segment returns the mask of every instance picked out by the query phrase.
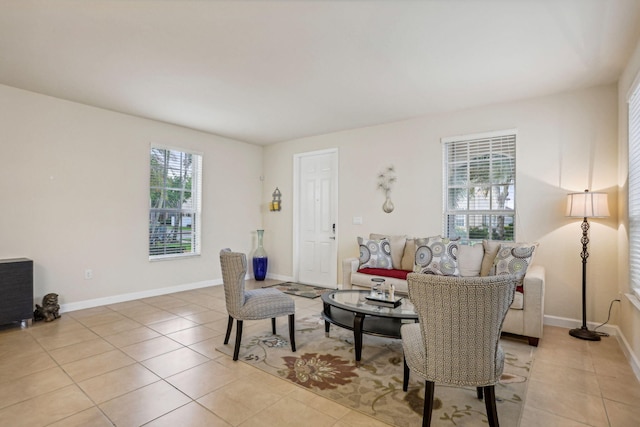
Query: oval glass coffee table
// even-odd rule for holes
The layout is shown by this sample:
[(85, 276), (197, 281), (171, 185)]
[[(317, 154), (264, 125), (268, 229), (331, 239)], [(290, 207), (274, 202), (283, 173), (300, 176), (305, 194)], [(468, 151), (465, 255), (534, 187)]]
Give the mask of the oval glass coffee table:
[(407, 297), (402, 298), (400, 305), (395, 308), (385, 307), (369, 304), (367, 298), (372, 292), (363, 290), (338, 290), (322, 294), (323, 308), (322, 315), (325, 321), (325, 334), (329, 335), (330, 323), (346, 329), (353, 330), (356, 356), (356, 363), (360, 363), (362, 350), (362, 336), (365, 334), (397, 339), (401, 338), (400, 328), (403, 324), (418, 322), (418, 318), (413, 305)]

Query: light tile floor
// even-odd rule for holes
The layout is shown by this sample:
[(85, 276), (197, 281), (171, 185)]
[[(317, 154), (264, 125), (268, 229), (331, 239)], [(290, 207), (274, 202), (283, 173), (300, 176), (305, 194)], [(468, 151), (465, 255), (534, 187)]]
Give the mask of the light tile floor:
[[(385, 424), (230, 358), (214, 349), (223, 342), (227, 319), (222, 286), (218, 286), (65, 313), (53, 323), (36, 322), (30, 328), (6, 327), (0, 331), (0, 427), (75, 426), (252, 426), (269, 427), (296, 426), (373, 427)], [(544, 336), (536, 350), (521, 426), (606, 426), (619, 427), (640, 425), (640, 385), (615, 338), (605, 338), (599, 342), (587, 342), (570, 337), (565, 329), (546, 326)], [(318, 313), (321, 309), (321, 299), (295, 298), (298, 317)], [(244, 337), (270, 329), (270, 321), (245, 322)], [(280, 334), (288, 334), (285, 318), (279, 320)], [(249, 288), (265, 284), (249, 281)]]

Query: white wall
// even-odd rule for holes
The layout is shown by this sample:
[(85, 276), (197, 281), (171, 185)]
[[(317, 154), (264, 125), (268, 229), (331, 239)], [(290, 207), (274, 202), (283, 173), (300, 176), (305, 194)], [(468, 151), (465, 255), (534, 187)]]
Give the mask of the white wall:
[[(442, 228), (441, 137), (513, 128), (518, 129), (517, 156), (518, 213), (516, 231), (518, 241), (540, 241), (537, 261), (547, 268), (546, 315), (580, 319), (580, 223), (563, 217), (566, 192), (587, 189), (609, 191), (612, 219), (591, 221), (588, 278), (588, 317), (597, 323), (606, 320), (609, 302), (618, 296), (617, 272), (609, 266), (618, 266), (618, 143), (617, 88), (613, 85), (512, 103), (485, 107), (301, 139), (263, 148), (179, 127), (98, 109), (0, 85), (0, 142), (2, 157), (0, 172), (0, 258), (27, 257), (35, 261), (34, 293), (37, 301), (47, 292), (57, 292), (63, 304), (220, 279), (218, 252), (224, 246), (250, 253), (255, 247), (255, 228), (265, 227), (265, 244), (270, 260), (269, 275), (292, 277), (292, 200), (293, 154), (333, 147), (339, 148), (339, 203), (338, 236), (339, 259), (357, 255), (356, 237), (372, 232), (407, 233), (418, 237), (439, 234)], [(203, 241), (201, 257), (161, 262), (147, 261), (148, 149), (152, 141), (204, 152)], [(376, 190), (376, 174), (393, 163), (399, 179), (391, 197), (397, 209), (389, 215), (382, 212), (383, 194)], [(266, 205), (276, 185), (283, 192), (283, 212), (269, 212)], [(621, 323), (626, 336), (634, 336), (638, 321), (636, 312)], [(85, 267), (93, 269), (94, 279), (84, 280)], [(364, 225), (352, 225), (353, 216), (363, 216)], [(612, 324), (618, 321), (615, 309)]]
[[(0, 258), (28, 257), (34, 260), (34, 295), (37, 303), (45, 293), (59, 293), (61, 304), (65, 304), (168, 287), (221, 280), (218, 251), (223, 247), (248, 252), (255, 246), (255, 229), (261, 226), (260, 199), (262, 195), (262, 148), (256, 146), (179, 127), (90, 107), (0, 85), (0, 219)], [(202, 256), (159, 262), (148, 261), (149, 146), (152, 142), (203, 152)], [(84, 280), (85, 268), (93, 269), (93, 280)]]
[[(444, 137), (506, 129), (517, 129), (517, 202), (516, 235), (518, 241), (539, 241), (540, 245), (536, 261), (546, 267), (547, 287), (545, 311), (547, 315), (573, 319), (581, 319), (581, 229), (579, 220), (564, 218), (566, 193), (587, 189), (609, 192), (612, 218), (591, 221), (588, 273), (588, 316), (591, 321), (605, 322), (610, 301), (617, 297), (617, 147), (617, 91), (614, 84), (585, 90), (523, 101), (419, 118), (395, 123), (306, 138), (265, 147), (264, 157), (265, 183), (263, 201), (267, 201), (276, 185), (283, 193), (283, 212), (264, 214), (265, 240), (270, 257), (270, 274), (292, 276), (292, 198), (293, 154), (334, 147), (339, 148), (339, 198), (338, 243), (339, 258), (357, 255), (356, 237), (373, 233), (407, 234), (423, 237), (440, 234), (442, 230), (442, 154), (440, 139)], [(390, 215), (382, 212), (383, 194), (376, 189), (376, 177), (388, 164), (396, 167), (398, 180), (392, 194), (395, 210)], [(352, 225), (353, 216), (363, 216), (364, 225)]]

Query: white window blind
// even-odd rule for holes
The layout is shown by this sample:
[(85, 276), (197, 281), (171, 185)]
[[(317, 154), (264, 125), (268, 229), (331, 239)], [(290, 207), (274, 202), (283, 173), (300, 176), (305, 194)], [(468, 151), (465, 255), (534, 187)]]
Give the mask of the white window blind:
[(449, 238), (459, 237), (464, 240), (477, 241), (484, 239), (499, 240), (514, 240), (515, 214), (515, 155), (516, 133), (513, 129), (508, 131), (443, 139), (444, 187), (444, 233)]
[(631, 285), (636, 296), (640, 298), (640, 84), (637, 84), (629, 100), (628, 107), (628, 135), (629, 153), (628, 157), (629, 163), (629, 182), (628, 186), (629, 196), (628, 204), (629, 232), (629, 241), (630, 271)]
[(149, 254), (150, 259), (166, 258), (200, 254), (200, 220), (202, 156), (194, 153), (156, 146), (152, 146), (150, 151)]

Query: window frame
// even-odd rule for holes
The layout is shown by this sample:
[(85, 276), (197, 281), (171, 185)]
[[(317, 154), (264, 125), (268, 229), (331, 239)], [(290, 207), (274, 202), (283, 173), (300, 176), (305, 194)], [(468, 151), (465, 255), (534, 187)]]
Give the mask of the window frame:
[(627, 133), (628, 154), (627, 158), (628, 164), (628, 203), (627, 203), (629, 247), (629, 281), (630, 291), (636, 298), (640, 299), (640, 163), (640, 74), (638, 74), (635, 79), (629, 90), (627, 100)]
[[(148, 236), (148, 256), (150, 261), (176, 259), (201, 255), (201, 233), (202, 175), (203, 153), (177, 147), (158, 144), (150, 144), (148, 166), (149, 191), (148, 195), (149, 199), (147, 223), (149, 231)], [(154, 185), (154, 169), (153, 164), (154, 150), (170, 152), (180, 156), (181, 161), (185, 154), (191, 156), (189, 171), (185, 172), (184, 164), (180, 161), (169, 163), (165, 160), (165, 166), (161, 172), (164, 185)], [(179, 198), (172, 200), (180, 206), (166, 207), (153, 206), (153, 190), (164, 192), (174, 191), (180, 193)], [(185, 178), (178, 180), (182, 185), (178, 187), (167, 185), (169, 170), (178, 168)], [(178, 248), (188, 244), (190, 250), (186, 252), (178, 252)], [(187, 227), (182, 225), (185, 217), (190, 217), (190, 223)], [(185, 186), (185, 181), (190, 177), (190, 188)], [(153, 253), (153, 245), (163, 253)], [(191, 197), (185, 198), (184, 192), (191, 192)], [(183, 231), (185, 227), (191, 228), (189, 232)], [(165, 231), (171, 226), (171, 232)], [(162, 222), (157, 222), (160, 217)], [(171, 223), (166, 222), (171, 218)], [(164, 213), (165, 217), (159, 216)]]
[[(516, 156), (517, 128), (490, 132), (442, 138), (443, 178), (443, 236), (454, 238), (459, 236), (463, 241), (472, 242), (494, 239), (515, 241), (517, 212), (516, 205)], [(493, 156), (497, 152), (501, 154), (510, 153), (511, 170), (510, 181), (496, 181), (492, 171), (495, 166), (504, 167), (504, 160)], [(471, 180), (469, 175), (475, 166), (488, 161), (488, 170), (483, 170), (488, 176), (486, 181)], [(473, 209), (470, 205), (478, 188), (484, 188), (487, 194), (475, 198), (486, 202), (488, 207)], [(452, 195), (461, 191), (466, 192), (466, 208), (456, 208), (451, 201)], [(459, 172), (452, 172), (453, 165), (462, 166), (467, 176), (462, 180), (465, 184), (451, 184), (460, 179)], [(504, 199), (494, 198), (494, 188), (508, 186)], [(479, 217), (482, 226), (472, 233), (471, 216)], [(458, 222), (462, 219), (464, 223), (465, 235), (460, 235)], [(462, 160), (455, 158), (455, 151), (465, 152)], [(509, 195), (512, 202), (500, 208), (493, 205), (507, 202)], [(502, 221), (502, 225), (497, 222), (493, 226), (493, 220)], [(502, 231), (502, 239), (495, 230)], [(498, 151), (498, 145), (504, 148)], [(511, 225), (506, 219), (510, 217)], [(483, 145), (488, 147), (483, 150)], [(505, 228), (510, 224), (510, 229)]]

